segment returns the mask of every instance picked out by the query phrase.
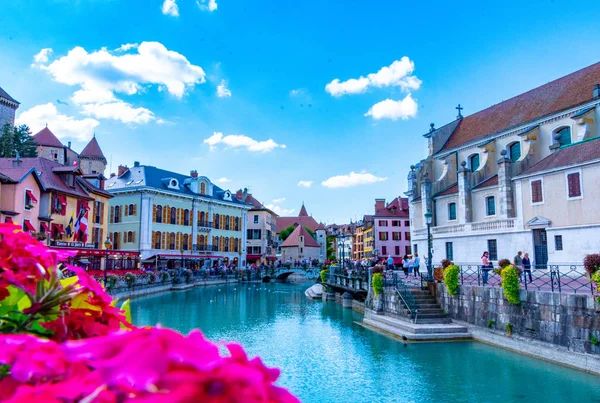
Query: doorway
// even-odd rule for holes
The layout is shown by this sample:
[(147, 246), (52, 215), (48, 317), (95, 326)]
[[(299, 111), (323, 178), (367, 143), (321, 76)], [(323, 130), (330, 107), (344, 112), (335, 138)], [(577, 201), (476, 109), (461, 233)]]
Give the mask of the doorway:
[(534, 260), (534, 264), (536, 269), (547, 269), (548, 255), (547, 234), (545, 229), (533, 229)]

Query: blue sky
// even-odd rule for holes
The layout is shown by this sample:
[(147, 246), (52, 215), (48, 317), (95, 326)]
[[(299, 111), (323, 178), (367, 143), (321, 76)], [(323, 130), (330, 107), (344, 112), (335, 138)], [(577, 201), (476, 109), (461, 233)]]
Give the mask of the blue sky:
[[(427, 155), (424, 134), (432, 121), (438, 126), (454, 119), (459, 102), (467, 115), (600, 60), (600, 25), (592, 21), (600, 12), (598, 1), (541, 1), (465, 2), (347, 1), (263, 1), (219, 0), (200, 3), (187, 0), (169, 0), (119, 0), (22, 0), (4, 3), (0, 19), (0, 86), (21, 102), (19, 121), (38, 129), (45, 122), (64, 142), (73, 141), (73, 149), (80, 150), (94, 131), (115, 172), (118, 165), (139, 162), (185, 173), (194, 168), (214, 181), (226, 177), (225, 188), (249, 187), (258, 199), (284, 213), (297, 214), (303, 200), (310, 214), (327, 223), (348, 221), (372, 212), (375, 197), (391, 200), (406, 190), (408, 167)], [(343, 84), (326, 91), (326, 85), (337, 79)], [(310, 187), (298, 186), (300, 180), (313, 182)], [(392, 65), (394, 72), (379, 70)]]

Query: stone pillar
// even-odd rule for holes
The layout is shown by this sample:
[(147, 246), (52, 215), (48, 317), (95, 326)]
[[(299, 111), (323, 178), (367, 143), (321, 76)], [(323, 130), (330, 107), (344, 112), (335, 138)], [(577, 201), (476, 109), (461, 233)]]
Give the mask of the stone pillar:
[(469, 183), (469, 177), (470, 171), (466, 167), (466, 163), (464, 160), (461, 164), (461, 167), (458, 171), (458, 199), (457, 218), (459, 223), (463, 224), (471, 222), (472, 218), (471, 205), (471, 195)]
[[(433, 215), (432, 196), (433, 198), (432, 191), (432, 185), (431, 181), (425, 173), (424, 177), (425, 177), (421, 185), (421, 200), (423, 219), (423, 226), (426, 227), (426, 223), (425, 212), (430, 211)], [(433, 222), (432, 225), (436, 225)]]
[(514, 217), (514, 212), (512, 188), (511, 174), (510, 169), (512, 161), (506, 157), (507, 151), (502, 149), (500, 159), (497, 161), (498, 165), (498, 180), (499, 202), (499, 209), (498, 216), (500, 219), (504, 219)]
[[(213, 204), (209, 202), (208, 205), (208, 220), (211, 224), (212, 226), (213, 220)], [(207, 246), (212, 252), (212, 240), (213, 242), (212, 235), (212, 230), (210, 230), (206, 236), (208, 237)]]
[(153, 195), (146, 193), (141, 193), (140, 218), (140, 231), (139, 238), (140, 242), (139, 247), (143, 258), (147, 258), (155, 245), (152, 245), (152, 230), (153, 208)]

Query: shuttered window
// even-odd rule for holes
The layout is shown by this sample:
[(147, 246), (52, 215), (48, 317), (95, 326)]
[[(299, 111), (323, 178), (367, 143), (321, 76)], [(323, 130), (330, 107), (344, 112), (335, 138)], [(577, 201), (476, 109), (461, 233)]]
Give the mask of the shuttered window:
[(491, 196), (486, 198), (486, 215), (488, 216), (492, 216), (496, 214), (495, 209), (495, 197)]
[(531, 199), (532, 203), (539, 203), (543, 202), (542, 180), (533, 180), (535, 181), (531, 181)]
[(578, 172), (574, 172), (576, 173), (571, 173), (567, 175), (568, 192), (568, 197), (570, 198), (581, 197), (582, 191), (581, 193), (581, 188), (580, 173)]
[(521, 149), (520, 142), (515, 142), (509, 146), (509, 150), (510, 158), (512, 162), (515, 162), (519, 160), (521, 156)]
[(449, 221), (456, 220), (456, 203), (449, 203), (448, 206), (448, 219)]

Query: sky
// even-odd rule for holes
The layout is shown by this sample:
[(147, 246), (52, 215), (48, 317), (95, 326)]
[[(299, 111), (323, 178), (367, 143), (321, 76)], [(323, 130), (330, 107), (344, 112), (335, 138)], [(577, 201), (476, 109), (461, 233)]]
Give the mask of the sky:
[(373, 212), (374, 198), (394, 199), (406, 192), (409, 167), (427, 156), (427, 143), (423, 137), (432, 122), (438, 127), (455, 119), (459, 102), (465, 116), (594, 63), (600, 61), (600, 25), (593, 21), (600, 12), (599, 1), (578, 0), (576, 4), (564, 0), (428, 2), (396, 0), (363, 1), (283, 0), (24, 0), (3, 2), (0, 17), (0, 86), (21, 103), (16, 122), (27, 124), (34, 133), (47, 125), (63, 141), (79, 152), (94, 133), (109, 162), (110, 172), (116, 172), (119, 164), (132, 166), (134, 161), (182, 173), (195, 169), (222, 187), (233, 191), (246, 186), (258, 200), (282, 215), (297, 215), (303, 202), (317, 221), (343, 223)]

